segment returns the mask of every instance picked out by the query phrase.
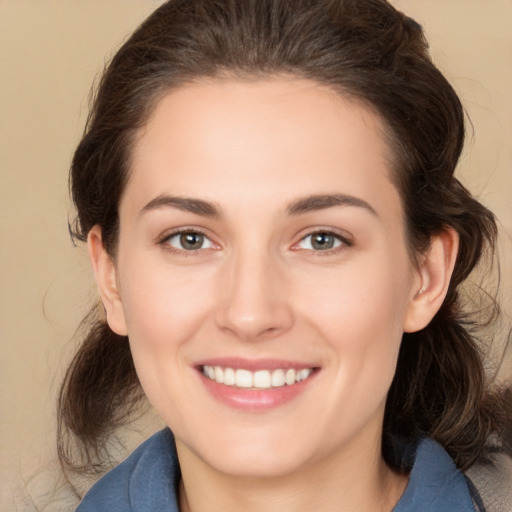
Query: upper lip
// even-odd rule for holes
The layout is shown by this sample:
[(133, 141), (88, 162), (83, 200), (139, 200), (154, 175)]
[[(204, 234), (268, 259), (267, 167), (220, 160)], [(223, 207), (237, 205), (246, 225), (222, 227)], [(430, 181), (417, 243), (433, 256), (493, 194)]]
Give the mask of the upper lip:
[(305, 362), (282, 359), (251, 359), (232, 357), (225, 357), (221, 358), (211, 358), (199, 361), (193, 365), (198, 368), (206, 366), (217, 366), (225, 368), (242, 369), (251, 371), (285, 369), (295, 369), (318, 368), (319, 365), (309, 362)]

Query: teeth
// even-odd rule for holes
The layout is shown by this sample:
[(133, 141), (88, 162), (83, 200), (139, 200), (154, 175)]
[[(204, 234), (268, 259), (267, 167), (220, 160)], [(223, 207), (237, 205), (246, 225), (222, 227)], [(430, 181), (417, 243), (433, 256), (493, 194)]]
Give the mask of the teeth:
[[(235, 371), (231, 368), (227, 368), (223, 370), (219, 367), (221, 372), (223, 372), (223, 374), (224, 378), (223, 383), (227, 385), (231, 385), (231, 386), (236, 384)], [(221, 383), (221, 381), (217, 379), (217, 382)]]
[(311, 373), (311, 370), (309, 369), (303, 369), (296, 373), (296, 382), (299, 382), (308, 378)]
[(287, 385), (291, 385), (295, 383), (296, 373), (296, 371), (292, 369), (288, 369), (286, 372), (285, 377), (285, 381)]
[(307, 368), (298, 370), (294, 369), (259, 370), (255, 372), (243, 369), (224, 368), (219, 366), (204, 366), (202, 371), (205, 376), (221, 384), (243, 388), (267, 389), (281, 387), (285, 385), (292, 385), (308, 378), (313, 372), (313, 368)]
[(236, 386), (239, 387), (245, 388), (249, 388), (253, 387), (253, 375), (251, 371), (241, 369), (237, 369), (235, 373), (236, 382)]
[(221, 367), (215, 367), (214, 370), (215, 381), (219, 383), (223, 383), (224, 381), (224, 373)]
[(270, 371), (264, 370), (254, 372), (253, 381), (253, 386), (256, 388), (266, 389), (270, 388), (272, 383)]
[(285, 375), (284, 370), (278, 369), (279, 370), (275, 370), (272, 372), (271, 383), (272, 387), (280, 387), (284, 385), (285, 383)]

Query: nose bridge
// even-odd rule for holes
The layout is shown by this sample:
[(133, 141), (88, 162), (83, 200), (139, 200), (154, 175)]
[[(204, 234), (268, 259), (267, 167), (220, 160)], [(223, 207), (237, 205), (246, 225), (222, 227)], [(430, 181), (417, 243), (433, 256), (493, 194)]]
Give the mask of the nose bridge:
[(274, 336), (288, 329), (293, 321), (291, 306), (287, 292), (285, 270), (276, 255), (253, 244), (239, 249), (234, 252), (227, 266), (222, 285), (223, 291), (223, 298), (217, 312), (217, 320), (219, 327), (232, 333), (243, 340), (255, 340), (263, 337)]

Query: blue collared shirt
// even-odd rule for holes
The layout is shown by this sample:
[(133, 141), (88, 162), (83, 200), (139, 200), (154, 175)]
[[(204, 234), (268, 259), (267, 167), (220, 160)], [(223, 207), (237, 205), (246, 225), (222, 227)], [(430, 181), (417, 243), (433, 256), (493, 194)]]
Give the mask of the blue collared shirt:
[[(169, 429), (164, 429), (154, 435), (141, 445), (123, 462), (110, 471), (97, 482), (87, 494), (79, 506), (76, 512), (179, 512), (178, 497), (178, 488), (181, 475), (173, 436)], [(442, 447), (431, 439), (423, 439), (418, 445), (407, 488), (392, 512), (475, 512), (468, 484), (463, 474), (458, 470), (450, 457)]]

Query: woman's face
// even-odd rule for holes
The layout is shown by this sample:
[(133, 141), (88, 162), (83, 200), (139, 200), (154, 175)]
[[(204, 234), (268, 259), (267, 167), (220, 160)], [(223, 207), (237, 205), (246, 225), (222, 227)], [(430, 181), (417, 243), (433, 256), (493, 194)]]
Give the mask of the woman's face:
[(120, 236), (114, 276), (121, 306), (108, 317), (116, 332), (128, 334), (138, 375), (150, 402), (174, 432), (179, 452), (224, 473), (243, 475), (282, 475), (325, 461), (379, 451), (386, 395), (393, 377), (402, 333), (408, 326), (411, 305), (420, 287), (420, 275), (408, 257), (401, 200), (392, 180), (389, 155), (379, 118), (363, 106), (311, 81), (277, 78), (265, 81), (221, 80), (188, 85), (168, 94), (159, 103), (134, 147), (131, 176), (120, 204)]

